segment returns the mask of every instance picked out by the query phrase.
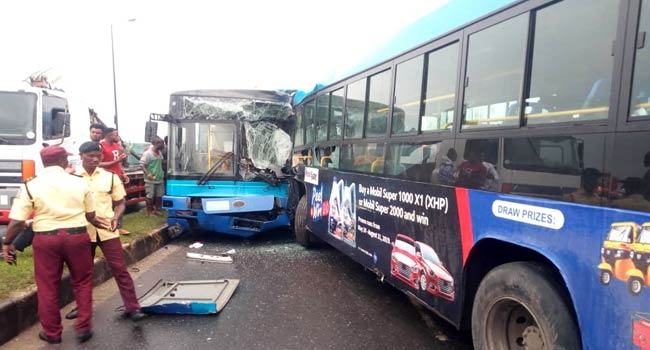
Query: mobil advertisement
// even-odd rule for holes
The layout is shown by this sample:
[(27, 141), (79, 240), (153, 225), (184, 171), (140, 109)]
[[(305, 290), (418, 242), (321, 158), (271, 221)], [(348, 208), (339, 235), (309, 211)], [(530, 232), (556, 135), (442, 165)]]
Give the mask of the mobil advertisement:
[(461, 277), (462, 259), (456, 201), (454, 189), (430, 186), (396, 180), (390, 180), (364, 175), (334, 173), (323, 169), (316, 169), (318, 182), (309, 187), (308, 194), (311, 205), (309, 227), (319, 237), (375, 272), (381, 278), (435, 308), (447, 318), (454, 320), (459, 317), (460, 303), (457, 294), (457, 283)]

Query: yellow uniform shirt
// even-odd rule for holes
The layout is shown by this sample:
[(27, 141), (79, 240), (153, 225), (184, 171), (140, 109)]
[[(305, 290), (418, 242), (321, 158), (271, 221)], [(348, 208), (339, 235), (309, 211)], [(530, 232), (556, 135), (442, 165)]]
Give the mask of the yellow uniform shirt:
[[(123, 199), (126, 195), (124, 187), (118, 176), (101, 168), (97, 167), (92, 174), (88, 174), (84, 167), (79, 167), (75, 173), (83, 177), (92, 191), (95, 203), (95, 207), (96, 217), (105, 218), (109, 220), (113, 218), (114, 214), (112, 203)], [(96, 241), (98, 236), (101, 241), (119, 237), (118, 231), (112, 232), (105, 229), (99, 229), (92, 225), (88, 224), (87, 228), (92, 242)]]
[(10, 219), (25, 221), (34, 212), (33, 230), (38, 232), (66, 228), (86, 226), (87, 222), (85, 213), (94, 211), (95, 207), (92, 193), (83, 178), (69, 174), (59, 166), (50, 166), (45, 168), (33, 179), (26, 184), (32, 199), (31, 199), (24, 185), (22, 185), (19, 193), (14, 200), (9, 216)]

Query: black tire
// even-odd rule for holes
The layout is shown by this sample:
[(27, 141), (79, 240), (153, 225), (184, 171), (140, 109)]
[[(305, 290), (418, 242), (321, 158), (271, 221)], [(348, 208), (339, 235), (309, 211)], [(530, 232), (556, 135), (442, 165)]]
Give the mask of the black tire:
[(475, 297), (472, 313), (472, 336), (475, 350), (501, 350), (516, 349), (575, 350), (582, 348), (579, 330), (574, 320), (570, 307), (566, 304), (563, 292), (551, 271), (542, 265), (529, 262), (516, 262), (498, 266), (488, 273), (481, 282)]
[(307, 248), (310, 248), (314, 246), (315, 240), (311, 232), (307, 229), (308, 207), (307, 196), (303, 195), (300, 199), (297, 206), (295, 213), (294, 226), (294, 232), (297, 243)]

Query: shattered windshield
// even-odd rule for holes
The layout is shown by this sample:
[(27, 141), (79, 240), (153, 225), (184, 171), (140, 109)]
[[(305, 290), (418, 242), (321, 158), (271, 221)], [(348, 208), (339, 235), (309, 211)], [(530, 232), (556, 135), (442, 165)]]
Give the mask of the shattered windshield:
[(250, 123), (244, 123), (246, 139), (247, 158), (250, 158), (254, 166), (259, 169), (270, 169), (279, 174), (281, 169), (289, 159), (291, 154), (292, 144), (289, 134), (277, 126), (269, 122), (261, 121)]
[[(289, 102), (262, 101), (253, 99), (225, 97), (199, 96), (174, 96), (172, 102), (172, 116), (177, 119), (198, 120), (240, 120), (245, 121), (272, 120), (281, 121), (290, 119), (293, 113)], [(180, 103), (182, 112), (177, 114), (173, 112), (179, 109)]]
[[(221, 174), (232, 174), (233, 166), (240, 164), (244, 172), (240, 175), (245, 179), (253, 179), (249, 172), (255, 173), (255, 169), (273, 172), (277, 178), (283, 176), (281, 169), (285, 166), (290, 158), (292, 146), (291, 134), (294, 120), (293, 112), (288, 95), (270, 91), (236, 90), (222, 91), (216, 90), (199, 92), (205, 94), (230, 93), (229, 97), (194, 95), (189, 92), (173, 94), (171, 99), (170, 114), (173, 121), (170, 138), (172, 160), (174, 165), (171, 170), (171, 175), (192, 175), (207, 171), (214, 162), (212, 158), (214, 154), (233, 152), (237, 156), (223, 165), (228, 164), (228, 171)], [(219, 153), (208, 152), (215, 144), (220, 144)], [(227, 139), (229, 144), (223, 143)]]
[(34, 93), (18, 92), (0, 92), (0, 126), (0, 144), (20, 144), (33, 143), (35, 139), (35, 122), (37, 101), (37, 97)]

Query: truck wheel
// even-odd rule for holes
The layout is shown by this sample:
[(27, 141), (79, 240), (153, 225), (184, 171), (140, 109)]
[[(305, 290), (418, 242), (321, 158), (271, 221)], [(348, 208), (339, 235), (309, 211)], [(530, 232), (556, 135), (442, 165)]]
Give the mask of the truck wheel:
[(315, 240), (312, 234), (308, 231), (307, 226), (307, 219), (308, 215), (307, 204), (308, 204), (306, 195), (303, 195), (300, 199), (297, 206), (295, 213), (294, 226), (294, 232), (297, 243), (307, 248), (313, 247)]
[(581, 349), (581, 341), (578, 328), (575, 323), (569, 307), (564, 301), (564, 295), (550, 270), (539, 264), (528, 262), (517, 262), (502, 265), (489, 272), (481, 282), (474, 301), (472, 313), (472, 330), (473, 342), (475, 350), (540, 349), (548, 350), (571, 349)]
[(628, 289), (631, 294), (635, 296), (639, 295), (642, 291), (643, 286), (643, 282), (640, 278), (636, 277), (630, 277), (628, 280), (627, 285), (628, 283)]

